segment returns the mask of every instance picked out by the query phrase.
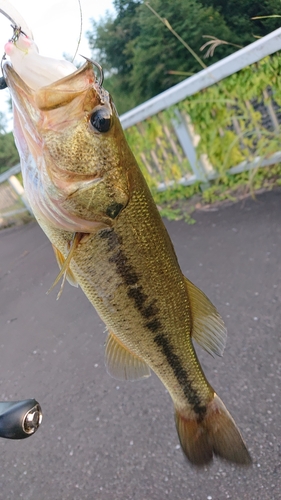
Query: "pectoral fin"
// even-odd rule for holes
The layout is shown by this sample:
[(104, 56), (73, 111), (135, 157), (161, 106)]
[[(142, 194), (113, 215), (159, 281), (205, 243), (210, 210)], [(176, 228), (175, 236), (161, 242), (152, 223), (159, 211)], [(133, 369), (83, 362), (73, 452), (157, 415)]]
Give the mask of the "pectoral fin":
[[(61, 271), (64, 267), (65, 261), (66, 260), (65, 258), (59, 250), (53, 245), (52, 244), (58, 265)], [(69, 283), (73, 286), (78, 287), (78, 284), (70, 268), (68, 267), (65, 272), (66, 272), (66, 278)]]
[(226, 343), (227, 333), (223, 320), (214, 306), (202, 291), (198, 288), (186, 278), (185, 280), (191, 307), (192, 319), (192, 330), (191, 334), (198, 344), (206, 350), (211, 355), (215, 354), (219, 356), (222, 356)]
[(114, 378), (121, 380), (136, 380), (141, 378), (150, 377), (150, 368), (143, 360), (128, 350), (117, 338), (113, 333), (109, 332), (109, 334), (106, 342), (105, 357), (105, 362), (108, 373)]
[(60, 290), (57, 296), (57, 300), (59, 299), (62, 293), (64, 285), (66, 279), (74, 286), (79, 286), (69, 266), (74, 252), (76, 249), (83, 236), (83, 233), (74, 233), (73, 238), (71, 244), (70, 250), (66, 258), (62, 254), (53, 244), (52, 244), (57, 261), (60, 268), (60, 271), (56, 279), (51, 287), (46, 294), (49, 294), (51, 290), (55, 287), (61, 278), (63, 278)]

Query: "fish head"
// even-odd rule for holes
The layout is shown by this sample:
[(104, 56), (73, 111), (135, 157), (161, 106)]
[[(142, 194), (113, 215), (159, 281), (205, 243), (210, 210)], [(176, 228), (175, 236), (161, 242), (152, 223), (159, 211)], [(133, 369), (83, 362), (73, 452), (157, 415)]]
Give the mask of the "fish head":
[(20, 154), (25, 191), (30, 204), (38, 220), (52, 225), (57, 228), (71, 231), (92, 232), (101, 222), (110, 225), (112, 221), (127, 204), (129, 199), (128, 171), (128, 158), (133, 156), (128, 146), (114, 105), (108, 92), (102, 88), (95, 75), (93, 63), (87, 60), (81, 68), (54, 82), (44, 86), (28, 85), (15, 69), (11, 63), (4, 63), (4, 76), (12, 96), (14, 119), (14, 133), (16, 144)]

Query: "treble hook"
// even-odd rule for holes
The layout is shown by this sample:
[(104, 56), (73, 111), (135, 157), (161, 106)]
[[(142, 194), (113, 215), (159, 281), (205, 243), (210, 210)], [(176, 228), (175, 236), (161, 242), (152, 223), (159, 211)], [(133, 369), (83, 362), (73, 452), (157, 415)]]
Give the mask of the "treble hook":
[(98, 81), (99, 86), (102, 87), (104, 79), (104, 74), (102, 66), (98, 63), (97, 62), (90, 59), (85, 56), (84, 56), (80, 54), (80, 56), (84, 58), (84, 59), (92, 64), (99, 70), (100, 74), (100, 81)]
[[(0, 7), (0, 13), (4, 15), (12, 24), (11, 26), (13, 30), (13, 35), (11, 39), (8, 41), (15, 43), (18, 39), (20, 35), (21, 34), (22, 34), (27, 37), (29, 37), (28, 36), (15, 21), (9, 14), (2, 9)], [(5, 89), (7, 86), (4, 76), (0, 77), (0, 90)], [(4, 53), (1, 60), (1, 66), (2, 76), (3, 74), (3, 62), (6, 58), (6, 53)]]
[[(0, 12), (6, 17), (13, 23), (11, 26), (12, 27), (14, 32), (12, 37), (9, 41), (13, 42), (13, 43), (17, 41), (20, 35), (21, 32), (22, 34), (21, 28), (17, 26), (13, 19), (6, 13), (1, 9), (0, 8)], [(3, 75), (2, 77), (0, 77), (0, 90), (7, 88), (7, 84), (4, 77)], [(2, 76), (3, 74), (3, 62), (6, 58), (6, 54), (5, 51), (1, 59), (1, 68)]]

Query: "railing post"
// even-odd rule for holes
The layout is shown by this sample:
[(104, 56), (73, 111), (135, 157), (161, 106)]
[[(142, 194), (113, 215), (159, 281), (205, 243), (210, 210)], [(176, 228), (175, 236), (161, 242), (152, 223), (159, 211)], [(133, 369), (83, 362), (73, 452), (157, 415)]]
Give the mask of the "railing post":
[[(176, 134), (184, 153), (188, 160), (190, 164), (197, 181), (200, 181), (205, 184), (208, 184), (208, 181), (204, 167), (197, 155), (195, 146), (197, 138), (191, 131), (187, 126), (183, 117), (180, 111), (176, 108), (175, 113), (176, 118), (172, 120), (172, 123)], [(200, 139), (199, 135), (198, 137), (199, 141)]]

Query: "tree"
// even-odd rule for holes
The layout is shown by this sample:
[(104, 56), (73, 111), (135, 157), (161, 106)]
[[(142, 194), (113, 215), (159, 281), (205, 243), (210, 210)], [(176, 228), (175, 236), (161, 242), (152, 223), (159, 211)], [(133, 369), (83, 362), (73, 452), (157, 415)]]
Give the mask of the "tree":
[[(138, 102), (149, 98), (170, 87), (186, 77), (184, 74), (177, 76), (170, 71), (174, 71), (192, 74), (198, 72), (202, 67), (198, 62), (162, 23), (152, 13), (147, 7), (143, 6), (139, 13), (140, 35), (135, 42), (134, 49), (133, 67), (130, 78), (131, 84), (135, 91)], [(220, 14), (211, 7), (204, 7), (198, 2), (191, 0), (154, 0), (152, 5), (154, 9), (162, 18), (166, 18), (175, 30), (191, 47), (196, 53), (200, 55), (200, 48), (204, 42), (203, 35), (208, 34), (225, 38), (230, 37), (230, 32)], [(223, 57), (224, 48), (219, 47), (213, 62)], [(226, 55), (233, 49), (228, 48)]]
[(272, 18), (268, 17), (265, 19), (252, 20), (253, 17), (268, 16), (275, 14), (281, 15), (281, 4), (275, 0), (261, 0), (257, 1), (249, 0), (199, 0), (205, 6), (213, 6), (215, 10), (219, 12), (227, 24), (227, 25), (231, 31), (231, 41), (235, 43), (239, 43), (244, 46), (254, 41), (256, 37), (262, 37), (275, 30), (280, 27), (280, 18)]

